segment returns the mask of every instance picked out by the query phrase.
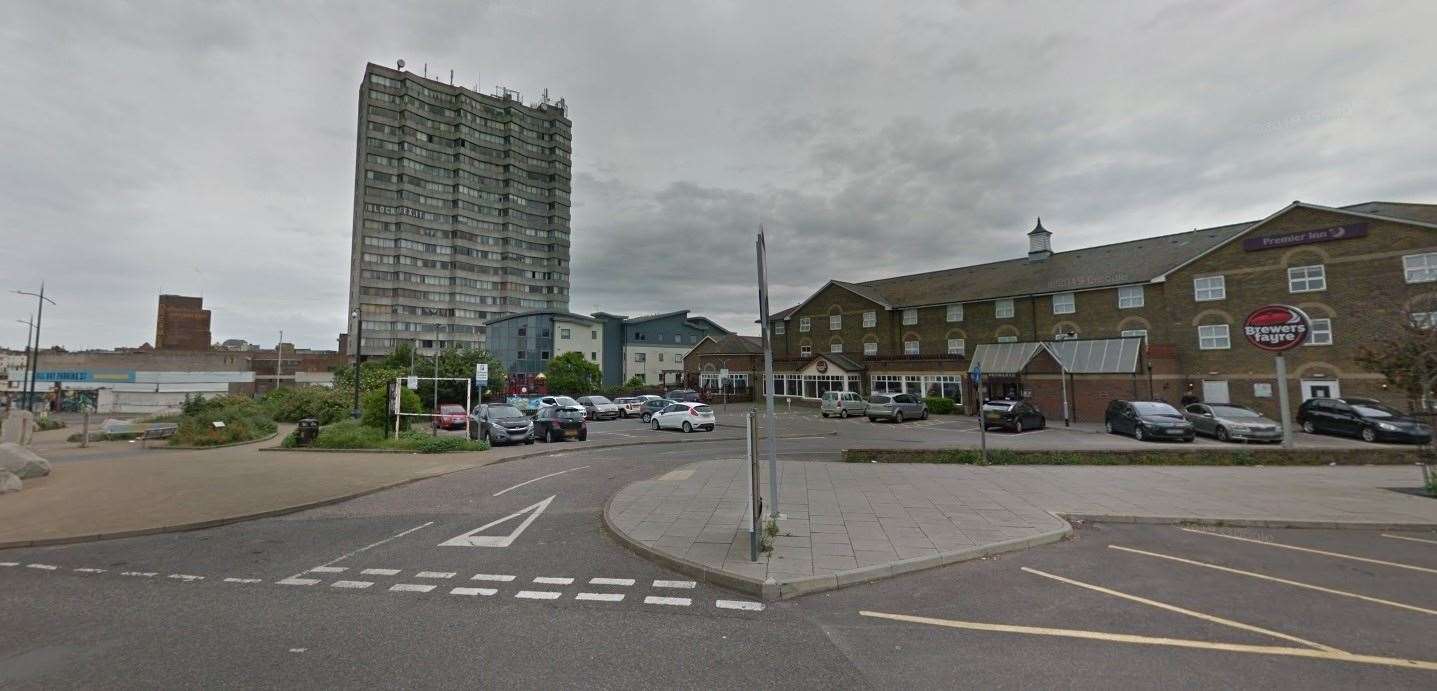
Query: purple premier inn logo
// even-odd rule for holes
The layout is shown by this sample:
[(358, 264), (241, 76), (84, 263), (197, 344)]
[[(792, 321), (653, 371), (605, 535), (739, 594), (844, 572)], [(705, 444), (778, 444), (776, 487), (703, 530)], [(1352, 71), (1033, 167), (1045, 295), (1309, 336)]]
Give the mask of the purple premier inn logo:
[(1245, 238), (1242, 246), (1245, 251), (1254, 251), (1363, 237), (1367, 235), (1368, 227), (1366, 223), (1353, 223), (1339, 226), (1303, 231)]

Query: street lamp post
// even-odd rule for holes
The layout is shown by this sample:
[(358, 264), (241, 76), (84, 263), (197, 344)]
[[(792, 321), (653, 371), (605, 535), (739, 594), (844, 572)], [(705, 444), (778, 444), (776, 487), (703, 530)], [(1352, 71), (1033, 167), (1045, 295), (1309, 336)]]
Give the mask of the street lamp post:
[(39, 293), (18, 290), (12, 291), (18, 294), (36, 297), (39, 305), (34, 327), (34, 344), (32, 348), (32, 360), (29, 364), (29, 375), (27, 385), (27, 410), (33, 412), (34, 398), (36, 379), (36, 372), (38, 368), (38, 357), (41, 325), (43, 318), (43, 308), (45, 303), (56, 304), (53, 300), (45, 296), (45, 285), (43, 281)]
[(361, 371), (360, 367), (362, 346), (362, 312), (356, 307), (351, 312), (351, 317), (357, 321), (356, 334), (354, 341), (355, 352), (354, 373), (354, 393), (352, 418), (357, 420), (361, 417), (360, 400)]
[[(29, 365), (31, 354), (31, 339), (33, 335), (34, 319), (33, 314), (26, 320), (14, 320), (18, 323), (27, 324), (27, 338), (26, 347), (24, 353), (24, 363), (22, 366), (22, 388), (21, 397), (24, 398), (24, 387), (27, 386), (29, 378)], [(7, 379), (7, 397), (9, 387)]]

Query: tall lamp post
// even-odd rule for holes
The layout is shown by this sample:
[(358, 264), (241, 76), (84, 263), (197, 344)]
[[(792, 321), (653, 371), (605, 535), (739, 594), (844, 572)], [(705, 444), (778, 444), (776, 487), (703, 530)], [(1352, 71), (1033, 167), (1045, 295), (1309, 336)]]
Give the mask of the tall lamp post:
[[(32, 314), (28, 320), (14, 320), (18, 323), (27, 324), (27, 338), (26, 347), (24, 353), (24, 363), (22, 367), (22, 389), (21, 396), (24, 397), (24, 387), (28, 384), (29, 376), (29, 363), (31, 355), (31, 339), (33, 335), (34, 319)], [(7, 393), (9, 387), (7, 379)]]
[(43, 308), (45, 303), (56, 304), (53, 300), (45, 296), (45, 285), (43, 281), (39, 293), (20, 290), (12, 291), (18, 294), (36, 297), (39, 305), (34, 327), (34, 344), (32, 348), (31, 362), (29, 364), (29, 375), (27, 385), (27, 410), (33, 412), (34, 397), (36, 381), (36, 371), (38, 367), (38, 358), (40, 334), (40, 330), (43, 318)]
[(360, 398), (361, 374), (360, 368), (362, 344), (362, 313), (358, 307), (351, 310), (351, 317), (357, 322), (356, 335), (354, 342), (355, 353), (354, 372), (354, 398), (352, 414), (352, 418), (357, 420), (361, 417)]

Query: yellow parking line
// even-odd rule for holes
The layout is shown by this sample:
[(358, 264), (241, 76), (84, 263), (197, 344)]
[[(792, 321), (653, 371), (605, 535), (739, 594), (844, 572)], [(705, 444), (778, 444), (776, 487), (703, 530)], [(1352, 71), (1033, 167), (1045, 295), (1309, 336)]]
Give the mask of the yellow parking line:
[(1402, 540), (1431, 544), (1437, 545), (1437, 540), (1432, 540), (1412, 537), (1388, 534), (1382, 534), (1383, 537)]
[(1347, 597), (1431, 615), (1437, 615), (1437, 611), (1403, 603), (1329, 588), (1254, 572), (1163, 554), (1109, 544), (1109, 548), (1178, 562), (1284, 584), (1330, 594)]
[(1286, 634), (1231, 620), (1190, 610), (1173, 605), (1129, 594), (1026, 567), (1020, 567), (1023, 571), (1084, 588), (1210, 622), (1274, 637), (1301, 644), (1316, 649), (1334, 652), (1344, 652), (1339, 649)]
[(1293, 550), (1369, 563), (1406, 569), (1433, 574), (1437, 574), (1437, 569), (1375, 559), (1273, 542), (1188, 528), (1181, 528), (1187, 532), (1206, 535)]
[(1010, 625), (942, 619), (867, 611), (859, 611), (860, 616), (970, 630), (1072, 638), (1144, 645), (1154, 645), (1256, 654), (1297, 657), (1432, 671), (1437, 671), (1437, 662), (1311, 649), (1224, 643), (1112, 633), (1096, 631)]

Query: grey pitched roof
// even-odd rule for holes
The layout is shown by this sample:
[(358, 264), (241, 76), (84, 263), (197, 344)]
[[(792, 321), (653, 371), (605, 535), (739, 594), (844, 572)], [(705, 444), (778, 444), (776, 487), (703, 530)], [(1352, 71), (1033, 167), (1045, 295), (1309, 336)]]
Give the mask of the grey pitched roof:
[(713, 354), (744, 354), (763, 353), (761, 337), (745, 336), (733, 334), (725, 334), (717, 337), (711, 336), (707, 338), (714, 340), (715, 344)]

